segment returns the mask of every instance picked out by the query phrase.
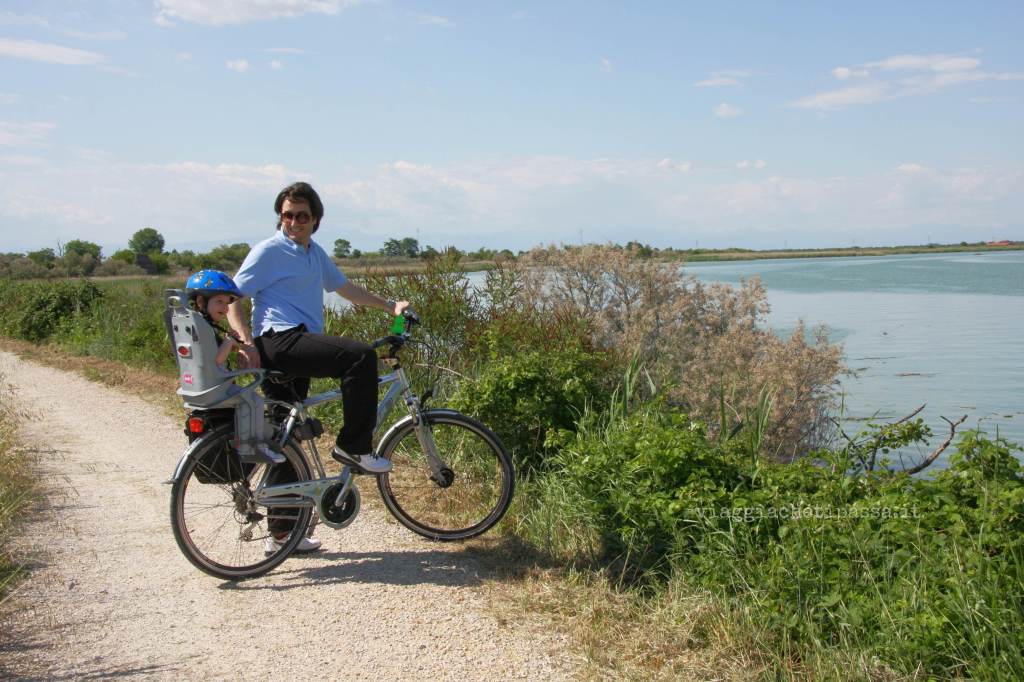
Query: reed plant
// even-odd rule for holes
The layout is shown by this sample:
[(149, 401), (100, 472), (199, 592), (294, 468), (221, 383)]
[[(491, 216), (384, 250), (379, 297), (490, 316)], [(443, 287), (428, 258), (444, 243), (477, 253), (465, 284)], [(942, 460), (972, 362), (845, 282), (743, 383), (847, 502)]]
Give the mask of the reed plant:
[(23, 572), (11, 549), (11, 542), (28, 506), (35, 498), (39, 489), (36, 477), (32, 469), (31, 453), (17, 442), (19, 424), (23, 418), (16, 406), (11, 389), (0, 373), (0, 601)]
[[(1024, 562), (1024, 481), (1016, 445), (975, 432), (963, 434), (947, 469), (930, 478), (907, 476), (884, 461), (885, 449), (923, 441), (931, 435), (919, 420), (870, 427), (841, 446), (825, 446), (841, 352), (821, 334), (809, 340), (802, 329), (783, 340), (765, 326), (765, 294), (757, 281), (735, 289), (700, 285), (667, 266), (635, 259), (620, 249), (546, 249), (488, 271), (482, 290), (473, 288), (454, 260), (437, 259), (415, 275), (370, 271), (363, 283), (389, 298), (409, 298), (426, 323), (402, 358), (420, 392), (433, 387), (436, 401), (452, 404), (493, 426), (515, 455), (522, 477), (514, 506), (500, 527), (529, 544), (579, 589), (566, 591), (564, 609), (579, 613), (592, 632), (581, 640), (600, 674), (659, 678), (685, 674), (837, 679), (1024, 678)], [(0, 333), (28, 339), (21, 321), (25, 309), (46, 311), (49, 331), (39, 341), (168, 373), (174, 369), (160, 317), (160, 292), (168, 283), (149, 281), (71, 284), (56, 294), (25, 284), (0, 281)], [(327, 331), (368, 340), (383, 335), (388, 321), (380, 312), (351, 308), (328, 313)], [(695, 664), (694, 652), (710, 652), (712, 667)], [(325, 421), (334, 429), (341, 415), (326, 410)]]

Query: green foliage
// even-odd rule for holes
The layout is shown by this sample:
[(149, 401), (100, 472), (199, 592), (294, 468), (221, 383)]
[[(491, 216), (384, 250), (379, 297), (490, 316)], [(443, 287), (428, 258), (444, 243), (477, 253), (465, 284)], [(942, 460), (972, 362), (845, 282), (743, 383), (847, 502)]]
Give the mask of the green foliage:
[(27, 517), (26, 512), (39, 493), (38, 475), (33, 460), (37, 449), (17, 447), (18, 426), (26, 417), (16, 407), (18, 403), (13, 393), (0, 374), (0, 603), (7, 596), (12, 586), (23, 573), (23, 568), (11, 553), (11, 538)]
[(110, 260), (116, 260), (131, 265), (135, 265), (136, 252), (130, 249), (120, 249), (110, 256)]
[(97, 356), (159, 371), (173, 371), (175, 366), (162, 316), (162, 291), (168, 287), (181, 285), (178, 281), (146, 278), (102, 283), (97, 286), (103, 293), (102, 302), (92, 308), (89, 314), (76, 317), (73, 323), (63, 327), (59, 343), (72, 353)]
[(29, 252), (26, 254), (27, 258), (37, 264), (46, 268), (52, 268), (56, 260), (56, 254), (52, 248), (45, 248), (38, 250)]
[(493, 341), (474, 381), (462, 382), (451, 402), (452, 406), (473, 415), (493, 428), (513, 455), (519, 471), (526, 475), (545, 468), (545, 460), (560, 431), (574, 430), (576, 422), (590, 401), (603, 399), (606, 394), (601, 378), (604, 374), (600, 356), (577, 347), (564, 347), (553, 352), (549, 349), (522, 350), (513, 354), (502, 354), (499, 342)]
[[(882, 442), (893, 448), (924, 439), (926, 433), (909, 422), (897, 429), (876, 428), (859, 445), (817, 454), (818, 466), (808, 459), (791, 464), (772, 463), (748, 456), (753, 422), (729, 440), (709, 439), (704, 426), (653, 402), (617, 418), (590, 412), (549, 465), (553, 483), (536, 486), (536, 511), (525, 511), (518, 527), (557, 556), (599, 557), (620, 567), (621, 575), (657, 583), (669, 573), (686, 576), (695, 587), (706, 589), (726, 602), (756, 636), (764, 657), (777, 659), (780, 667), (832, 660), (837, 650), (854, 660), (875, 661), (859, 671), (843, 671), (840, 676), (871, 677), (921, 674), (943, 677), (1020, 678), (1024, 671), (1024, 593), (1024, 476), (1013, 445), (972, 432), (963, 435), (948, 468), (931, 479), (914, 478), (896, 472), (858, 468)], [(553, 533), (542, 526), (553, 518), (570, 518), (583, 525)]]
[(88, 241), (75, 239), (68, 242), (63, 246), (62, 256), (72, 256), (76, 257), (91, 256), (97, 263), (101, 258), (101, 247), (97, 244)]
[(334, 243), (333, 254), (334, 258), (343, 259), (348, 257), (351, 253), (351, 243), (345, 239), (336, 239)]
[(135, 264), (148, 274), (166, 274), (169, 270), (169, 259), (167, 255), (153, 251), (146, 253), (137, 253), (135, 257)]
[(147, 227), (135, 232), (128, 243), (129, 249), (137, 254), (159, 254), (163, 252), (165, 242), (163, 237), (159, 232), (152, 228)]
[(77, 317), (88, 313), (102, 296), (102, 292), (91, 282), (83, 280), (20, 284), (9, 283), (5, 288), (4, 308), (0, 315), (4, 332), (14, 337), (36, 342), (47, 339), (62, 326)]
[(230, 272), (236, 271), (250, 250), (250, 246), (245, 243), (237, 243), (229, 245), (221, 245), (204, 254), (197, 254), (193, 270), (204, 269), (215, 269)]
[(386, 240), (380, 251), (380, 254), (391, 257), (400, 257), (415, 258), (419, 256), (420, 250), (418, 240), (408, 237), (399, 240), (393, 238)]

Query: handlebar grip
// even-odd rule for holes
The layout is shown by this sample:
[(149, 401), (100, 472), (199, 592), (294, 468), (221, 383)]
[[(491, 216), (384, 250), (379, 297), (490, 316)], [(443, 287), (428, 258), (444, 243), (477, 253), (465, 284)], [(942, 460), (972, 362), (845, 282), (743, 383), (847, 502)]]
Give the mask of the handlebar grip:
[(385, 337), (378, 339), (371, 344), (371, 348), (376, 349), (386, 344), (390, 344), (403, 341), (400, 336), (390, 335)]

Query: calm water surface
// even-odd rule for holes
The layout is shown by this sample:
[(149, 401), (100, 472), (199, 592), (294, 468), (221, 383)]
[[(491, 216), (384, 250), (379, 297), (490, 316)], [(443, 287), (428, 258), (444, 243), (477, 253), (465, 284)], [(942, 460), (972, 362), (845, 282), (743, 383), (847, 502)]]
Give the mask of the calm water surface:
[(842, 379), (847, 417), (863, 420), (876, 414), (879, 419), (899, 418), (926, 402), (922, 415), (936, 435), (949, 431), (941, 417), (969, 416), (964, 426), (977, 426), (1024, 445), (1024, 251), (1013, 252), (774, 260), (689, 264), (683, 271), (705, 281), (735, 282), (758, 275), (766, 287), (772, 309), (768, 320), (778, 332), (785, 334), (801, 319), (809, 326), (826, 324), (830, 339), (843, 345), (847, 364), (856, 374)]
[[(767, 289), (770, 306), (769, 323), (781, 334), (788, 334), (800, 319), (809, 327), (825, 324), (831, 340), (843, 345), (847, 365), (855, 373), (842, 379), (848, 433), (862, 427), (858, 420), (899, 418), (926, 403), (921, 415), (936, 435), (931, 442), (937, 445), (949, 430), (942, 417), (969, 416), (962, 429), (977, 426), (1024, 445), (1024, 251), (1012, 252), (738, 261), (687, 264), (683, 271), (706, 282), (739, 283), (741, 279), (759, 276)], [(330, 294), (326, 304), (338, 307), (342, 299)], [(471, 282), (481, 281), (483, 273), (470, 273)], [(915, 449), (902, 454), (912, 458), (919, 452)]]

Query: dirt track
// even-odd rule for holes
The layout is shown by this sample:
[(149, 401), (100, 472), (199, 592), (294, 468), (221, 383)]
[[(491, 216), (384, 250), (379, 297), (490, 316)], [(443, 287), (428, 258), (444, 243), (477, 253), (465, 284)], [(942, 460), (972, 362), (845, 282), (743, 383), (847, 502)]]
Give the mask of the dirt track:
[[(320, 678), (408, 680), (560, 679), (571, 675), (563, 639), (526, 620), (504, 626), (488, 611), (478, 564), (456, 548), (423, 541), (386, 518), (376, 505), (366, 505), (354, 525), (343, 531), (320, 528), (324, 549), (317, 555), (292, 558), (263, 578), (232, 585), (197, 572), (180, 553), (169, 529), (168, 480), (186, 442), (177, 422), (148, 403), (68, 373), (34, 364), (0, 351), (0, 371), (22, 402), (39, 417), (24, 423), (24, 441), (41, 449), (44, 471), (56, 492), (49, 500), (50, 509), (28, 528), (27, 540), (41, 547), (32, 576), (4, 608), (13, 613), (0, 629), (15, 638), (0, 650), (4, 667), (29, 677), (82, 679), (98, 676), (211, 679)], [(365, 500), (377, 493), (368, 480), (361, 485)]]

